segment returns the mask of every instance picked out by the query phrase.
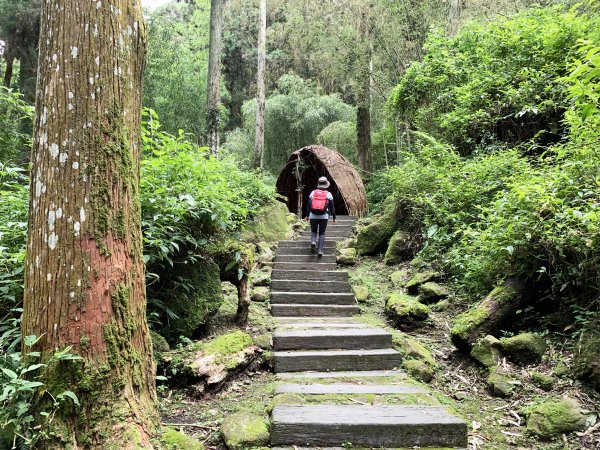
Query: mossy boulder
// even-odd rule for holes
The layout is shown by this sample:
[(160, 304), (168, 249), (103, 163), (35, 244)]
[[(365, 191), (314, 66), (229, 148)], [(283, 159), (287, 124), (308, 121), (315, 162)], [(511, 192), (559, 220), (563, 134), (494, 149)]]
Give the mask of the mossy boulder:
[(497, 334), (502, 326), (514, 316), (515, 312), (524, 302), (527, 297), (523, 283), (512, 278), (494, 289), (480, 302), (474, 305), (458, 316), (452, 321), (451, 340), (457, 348), (467, 351), (483, 336)]
[(336, 242), (336, 249), (339, 253), (342, 250), (352, 248), (356, 248), (356, 238), (354, 237), (350, 237)]
[(160, 440), (164, 450), (204, 450), (204, 445), (188, 436), (170, 427), (165, 427), (161, 433)]
[(511, 380), (509, 376), (498, 369), (494, 368), (490, 372), (486, 380), (486, 384), (494, 396), (504, 398), (509, 397), (513, 394), (514, 390), (514, 385), (510, 383)]
[(566, 376), (571, 373), (571, 370), (564, 361), (559, 361), (554, 368), (553, 372), (552, 372), (554, 376), (561, 378)]
[(475, 360), (485, 367), (495, 367), (501, 358), (501, 348), (502, 346), (500, 340), (491, 335), (487, 335), (476, 343), (473, 347), (470, 354)]
[(437, 366), (432, 354), (425, 346), (415, 339), (408, 336), (402, 333), (394, 333), (393, 340), (394, 345), (403, 356), (405, 359), (416, 359), (424, 362), (433, 368)]
[(424, 272), (420, 272), (416, 274), (406, 283), (405, 287), (409, 293), (417, 294), (420, 286), (430, 281), (437, 280), (440, 278), (440, 273), (433, 271), (426, 271)]
[(257, 286), (261, 287), (270, 286), (271, 282), (272, 274), (272, 269), (269, 267), (263, 267), (262, 269), (251, 272), (251, 281), (253, 286)]
[(552, 400), (544, 402), (532, 408), (528, 411), (527, 426), (527, 431), (540, 437), (547, 439), (560, 436), (560, 435), (584, 429), (586, 422), (586, 418), (579, 403), (575, 399), (569, 398), (565, 398), (561, 400)]
[(425, 269), (428, 265), (426, 261), (420, 257), (416, 257), (410, 261), (410, 266), (414, 269), (418, 271)]
[(412, 255), (413, 251), (411, 244), (411, 234), (402, 230), (396, 230), (390, 239), (388, 245), (387, 250), (384, 256), (384, 262), (388, 265), (393, 265), (399, 263)]
[(383, 212), (377, 216), (367, 225), (359, 228), (357, 236), (357, 241), (356, 248), (359, 255), (371, 255), (379, 253), (385, 250), (388, 242), (396, 230), (396, 226), (397, 222), (396, 217), (397, 201), (391, 196), (385, 200)]
[(185, 289), (176, 285), (169, 295), (167, 305), (178, 317), (165, 321), (161, 330), (163, 335), (169, 340), (173, 341), (182, 336), (189, 338), (195, 337), (212, 316), (217, 312), (224, 300), (221, 283), (219, 266), (211, 260), (206, 259), (188, 264), (182, 264), (175, 267), (171, 277), (175, 277), (175, 273), (181, 278), (190, 281), (186, 285)]
[(448, 297), (450, 292), (448, 288), (435, 282), (430, 281), (423, 284), (419, 286), (419, 297), (421, 302), (428, 303), (434, 303), (440, 300), (444, 299)]
[(431, 366), (424, 362), (420, 360), (412, 359), (407, 359), (402, 362), (402, 366), (407, 372), (410, 376), (420, 381), (427, 383), (431, 382), (434, 376), (434, 370)]
[(357, 252), (355, 248), (347, 248), (339, 250), (338, 254), (336, 259), (338, 264), (345, 265), (355, 265), (357, 257)]
[(228, 449), (234, 450), (238, 450), (269, 445), (270, 439), (269, 431), (266, 423), (263, 418), (247, 412), (239, 412), (226, 417), (221, 424), (221, 433)]
[(410, 278), (410, 274), (408, 270), (406, 269), (396, 271), (392, 272), (390, 276), (390, 280), (394, 286), (401, 286)]
[(242, 235), (242, 240), (249, 242), (257, 243), (261, 242), (274, 243), (289, 237), (292, 231), (291, 225), (295, 222), (290, 222), (289, 213), (286, 204), (275, 200), (272, 204), (262, 207), (256, 215), (254, 220), (249, 221)]
[(554, 386), (557, 380), (555, 377), (539, 372), (535, 371), (531, 373), (531, 379), (534, 385), (546, 391), (551, 391)]
[(584, 330), (575, 349), (573, 363), (573, 373), (576, 377), (589, 382), (597, 388), (600, 388), (600, 318), (597, 318), (589, 323), (589, 324)]
[(154, 356), (158, 358), (160, 354), (170, 351), (170, 346), (165, 338), (153, 330), (150, 330), (150, 334), (152, 343), (153, 352)]
[(356, 298), (359, 303), (363, 303), (367, 301), (369, 297), (369, 291), (367, 287), (358, 285), (357, 286), (353, 286), (352, 289)]
[(271, 350), (273, 346), (272, 343), (272, 334), (268, 333), (264, 334), (261, 334), (255, 337), (254, 336), (254, 341), (255, 345), (256, 345), (262, 349), (267, 350)]
[(385, 308), (386, 312), (398, 326), (406, 326), (411, 327), (417, 325), (428, 318), (430, 313), (429, 307), (421, 303), (414, 297), (400, 293), (392, 293), (387, 298)]
[(251, 300), (255, 302), (264, 302), (268, 300), (270, 296), (270, 288), (268, 287), (264, 287), (258, 286), (260, 287), (254, 287), (251, 291)]
[(260, 266), (262, 267), (270, 265), (275, 259), (275, 254), (271, 247), (268, 243), (264, 242), (257, 243), (258, 257), (257, 259)]
[(525, 364), (536, 363), (540, 361), (547, 348), (545, 340), (539, 336), (531, 333), (524, 333), (508, 338), (502, 338), (501, 340), (503, 352), (513, 361), (519, 364)]
[(450, 303), (449, 300), (445, 299), (436, 303), (431, 306), (432, 311), (437, 312), (442, 312), (446, 311), (450, 307)]

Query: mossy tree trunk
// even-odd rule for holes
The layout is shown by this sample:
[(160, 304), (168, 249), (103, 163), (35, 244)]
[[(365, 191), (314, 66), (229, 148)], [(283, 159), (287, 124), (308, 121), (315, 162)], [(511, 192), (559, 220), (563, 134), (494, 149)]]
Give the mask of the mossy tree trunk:
[(243, 256), (240, 262), (239, 268), (243, 270), (243, 274), (236, 285), (238, 292), (238, 305), (235, 320), (236, 323), (243, 326), (247, 324), (248, 320), (250, 301), (251, 303), (250, 292), (250, 286), (248, 274), (251, 268), (250, 265), (245, 256)]
[[(23, 335), (43, 336), (38, 345), (43, 358), (47, 358), (54, 350), (72, 346), (72, 352), (82, 356), (82, 361), (65, 363), (47, 374), (46, 382), (50, 391), (73, 390), (82, 405), (77, 408), (61, 408), (50, 424), (50, 438), (43, 448), (152, 448), (150, 437), (158, 421), (154, 380), (155, 370), (145, 314), (146, 305), (139, 191), (140, 123), (142, 77), (145, 63), (146, 34), (139, 0), (105, 0), (101, 2), (81, 2), (77, 0), (46, 0), (42, 4), (39, 63), (29, 208), (29, 228), (26, 263)], [(39, 412), (49, 400), (44, 397), (36, 399), (32, 410)]]
[(362, 58), (357, 59), (359, 79), (359, 83), (357, 97), (357, 134), (358, 158), (359, 168), (366, 173), (370, 173), (372, 169), (371, 142), (371, 86), (372, 64), (371, 23), (371, 11), (372, 5), (367, 2), (363, 7), (360, 20), (360, 34), (363, 40), (362, 45)]

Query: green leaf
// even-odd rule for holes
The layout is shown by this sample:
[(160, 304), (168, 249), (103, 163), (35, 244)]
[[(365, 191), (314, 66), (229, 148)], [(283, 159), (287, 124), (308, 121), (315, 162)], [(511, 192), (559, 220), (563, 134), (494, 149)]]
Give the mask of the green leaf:
[(77, 396), (74, 392), (70, 391), (65, 391), (58, 396), (56, 397), (60, 398), (67, 397), (71, 399), (75, 405), (80, 406), (80, 403)]
[(14, 380), (18, 378), (18, 374), (11, 370), (6, 368), (1, 368), (2, 372), (10, 378), (8, 379)]

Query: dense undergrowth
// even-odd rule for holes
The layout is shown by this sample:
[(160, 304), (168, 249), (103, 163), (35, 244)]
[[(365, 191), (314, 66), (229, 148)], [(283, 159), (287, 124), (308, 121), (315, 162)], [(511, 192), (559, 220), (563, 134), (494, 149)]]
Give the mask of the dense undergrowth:
[(568, 10), (557, 8), (536, 9), (490, 24), (470, 24), (451, 40), (435, 34), (429, 39), (427, 56), (409, 68), (390, 99), (389, 110), (415, 127), (413, 146), (402, 153), (402, 163), (375, 178), (370, 185), (370, 199), (375, 209), (391, 191), (402, 201), (410, 227), (422, 234), (420, 255), (444, 268), (474, 301), (498, 282), (512, 276), (528, 279), (537, 286), (540, 297), (559, 300), (559, 304), (577, 309), (597, 309), (600, 280), (600, 256), (597, 251), (600, 241), (600, 153), (600, 111), (598, 103), (600, 86), (600, 18), (581, 6)]

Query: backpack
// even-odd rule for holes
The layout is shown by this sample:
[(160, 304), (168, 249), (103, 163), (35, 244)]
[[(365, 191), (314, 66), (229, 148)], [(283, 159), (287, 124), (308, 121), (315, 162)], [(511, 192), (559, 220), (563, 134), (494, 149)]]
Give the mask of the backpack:
[(326, 213), (328, 208), (328, 201), (327, 197), (328, 195), (328, 191), (322, 189), (318, 189), (313, 192), (311, 210), (312, 214), (321, 215)]

